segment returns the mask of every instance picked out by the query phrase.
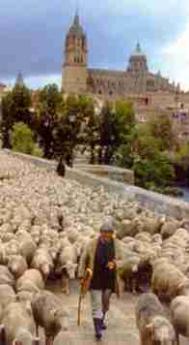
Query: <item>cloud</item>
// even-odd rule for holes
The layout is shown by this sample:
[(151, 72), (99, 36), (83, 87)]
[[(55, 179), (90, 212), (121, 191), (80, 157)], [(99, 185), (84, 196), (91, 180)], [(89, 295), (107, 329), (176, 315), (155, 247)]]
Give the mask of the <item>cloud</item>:
[(163, 68), (166, 72), (168, 76), (169, 74), (176, 82), (180, 82), (182, 86), (185, 90), (189, 90), (189, 46), (188, 42), (189, 36), (189, 21), (185, 29), (177, 39), (163, 49), (162, 50), (162, 56)]
[[(174, 67), (171, 55), (177, 53), (177, 48), (171, 53), (170, 47), (173, 47), (186, 30), (189, 11), (189, 0), (166, 0), (166, 7), (164, 0), (121, 0), (117, 1), (111, 0), (96, 1), (92, 0), (80, 0), (80, 14), (82, 22), (88, 37), (89, 53), (89, 66), (94, 67), (107, 67), (113, 69), (126, 69), (128, 59), (135, 46), (137, 40), (141, 41), (142, 46), (148, 57), (150, 66), (154, 70), (161, 69), (177, 79), (176, 69), (179, 71), (178, 62)], [(1, 44), (0, 65), (0, 79), (13, 79), (21, 70), (31, 83), (38, 80), (40, 86), (40, 81), (51, 79), (59, 75), (61, 78), (61, 73), (65, 35), (73, 19), (76, 5), (76, 0), (6, 0), (1, 0), (0, 21), (0, 40)], [(170, 59), (172, 65), (167, 64)], [(181, 57), (179, 55), (180, 62), (182, 65)]]

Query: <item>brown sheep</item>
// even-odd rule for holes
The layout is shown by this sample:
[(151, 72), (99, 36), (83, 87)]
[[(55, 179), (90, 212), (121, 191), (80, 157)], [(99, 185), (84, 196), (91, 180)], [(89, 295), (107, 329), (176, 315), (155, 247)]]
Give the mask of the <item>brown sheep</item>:
[(46, 340), (46, 345), (52, 344), (55, 337), (61, 331), (67, 330), (67, 323), (68, 315), (67, 310), (61, 307), (61, 303), (58, 297), (52, 293), (44, 290), (36, 294), (32, 302), (32, 308), (34, 317), (36, 324), (36, 333), (38, 337), (38, 327), (40, 326), (44, 328)]
[(142, 294), (138, 300), (135, 311), (137, 328), (138, 328), (140, 333), (141, 345), (176, 345), (176, 337), (174, 329), (169, 320), (165, 317), (162, 305), (155, 294), (150, 293)]

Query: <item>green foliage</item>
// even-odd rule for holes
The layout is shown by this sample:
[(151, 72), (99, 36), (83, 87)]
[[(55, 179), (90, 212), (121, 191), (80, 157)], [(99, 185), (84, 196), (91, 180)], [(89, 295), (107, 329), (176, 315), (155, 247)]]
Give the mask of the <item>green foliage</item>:
[(149, 124), (140, 124), (134, 126), (131, 131), (129, 136), (127, 136), (128, 142), (120, 147), (118, 151), (118, 161), (119, 165), (130, 168), (132, 168), (135, 174), (136, 184), (142, 187), (149, 189), (163, 192), (164, 188), (169, 185), (173, 184), (174, 175), (174, 171), (173, 166), (170, 161), (166, 153), (160, 150), (161, 144), (161, 138), (153, 136), (151, 132)]
[(155, 138), (159, 138), (159, 145), (160, 145), (159, 149), (162, 151), (167, 150), (171, 150), (175, 144), (175, 140), (176, 141), (172, 126), (172, 123), (168, 115), (162, 115), (155, 118), (154, 116), (147, 124), (148, 127), (149, 125), (149, 129), (151, 133), (151, 135)]
[(130, 133), (131, 131), (134, 127), (136, 122), (135, 121), (135, 115), (132, 103), (127, 101), (121, 101), (121, 100), (116, 102), (115, 107), (115, 124), (117, 140), (117, 144), (120, 145), (126, 142), (127, 142), (127, 137)]
[(60, 93), (56, 84), (50, 84), (46, 86), (40, 91), (39, 96), (38, 111), (40, 116), (49, 114), (51, 117), (55, 117), (58, 116), (59, 112), (61, 113), (63, 108), (64, 103), (63, 102), (63, 98), (61, 92)]
[(33, 122), (33, 126), (40, 140), (40, 143), (43, 149), (44, 157), (49, 158), (53, 158), (53, 132), (59, 120), (61, 120), (64, 112), (64, 103), (62, 93), (58, 89), (58, 87), (54, 84), (49, 84), (42, 89), (39, 93), (36, 107), (36, 111), (35, 118)]
[(18, 85), (17, 85), (13, 88), (12, 93), (12, 110), (11, 108), (13, 118), (15, 122), (17, 122), (21, 121), (25, 123), (29, 124), (30, 120), (30, 110), (29, 110), (31, 106), (31, 95), (29, 89), (27, 89), (27, 87), (23, 85), (22, 86)]
[(15, 123), (20, 121), (30, 125), (31, 121), (30, 107), (31, 105), (31, 97), (30, 92), (24, 85), (20, 86), (21, 85), (16, 85), (13, 90), (3, 97), (2, 102), (2, 114), (1, 127), (2, 135), (3, 147), (10, 148), (11, 146), (10, 137), (10, 133), (12, 129), (14, 123)]
[(17, 122), (19, 123), (14, 124), (11, 136), (12, 147), (14, 151), (20, 152), (37, 156), (41, 157), (41, 151), (37, 144), (34, 142), (32, 130), (25, 124), (21, 122)]
[(135, 160), (133, 165), (133, 169), (135, 173), (136, 181), (138, 185), (145, 188), (150, 189), (155, 186), (158, 186), (159, 188), (163, 188), (167, 186), (172, 183), (174, 176), (174, 169), (166, 155), (163, 155), (165, 154), (159, 152), (152, 159), (147, 158), (143, 159), (139, 158)]
[(185, 171), (186, 176), (188, 176), (189, 164), (189, 143), (188, 143), (181, 145), (178, 149), (173, 155), (173, 163), (180, 167), (181, 171), (182, 169), (184, 173)]
[(129, 137), (130, 133), (134, 127), (135, 123), (135, 119), (133, 107), (130, 102), (122, 101), (117, 101), (114, 108), (110, 103), (106, 103), (102, 109), (100, 116), (100, 120), (99, 133), (100, 138), (99, 163), (110, 164), (113, 158), (117, 156), (117, 152), (121, 145), (125, 145), (129, 143)]

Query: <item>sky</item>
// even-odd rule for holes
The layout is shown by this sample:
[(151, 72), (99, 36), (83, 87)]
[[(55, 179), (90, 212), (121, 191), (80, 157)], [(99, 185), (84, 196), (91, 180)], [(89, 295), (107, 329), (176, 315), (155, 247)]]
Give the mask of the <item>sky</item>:
[(10, 84), (14, 82), (17, 74), (21, 71), (28, 86), (35, 88), (40, 87), (53, 82), (61, 84), (61, 70), (63, 61), (64, 41), (66, 33), (73, 20), (77, 8), (79, 8), (80, 19), (88, 38), (89, 62), (89, 67), (126, 70), (128, 59), (136, 46), (136, 42), (140, 41), (143, 51), (147, 54), (150, 71), (156, 72), (160, 70), (162, 75), (170, 78), (170, 81), (180, 82), (182, 89), (189, 90), (189, 0), (183, 0), (54, 0), (0, 0), (0, 81)]

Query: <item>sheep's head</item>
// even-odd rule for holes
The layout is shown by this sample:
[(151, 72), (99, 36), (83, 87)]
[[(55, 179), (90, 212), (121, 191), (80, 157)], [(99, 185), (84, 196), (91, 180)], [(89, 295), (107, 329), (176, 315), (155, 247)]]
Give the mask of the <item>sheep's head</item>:
[(176, 344), (176, 335), (174, 329), (172, 325), (168, 320), (163, 317), (156, 317), (151, 323), (146, 326), (146, 331), (148, 332), (148, 336), (151, 340), (151, 344), (156, 345), (172, 345)]
[(64, 269), (66, 269), (66, 271), (70, 279), (74, 279), (75, 277), (76, 270), (77, 266), (77, 264), (70, 261), (69, 260), (63, 268)]
[(53, 315), (54, 319), (55, 320), (57, 324), (59, 324), (61, 330), (67, 331), (68, 330), (69, 318), (69, 314), (68, 310), (64, 307), (62, 308), (53, 309), (52, 311), (51, 311)]
[(22, 328), (18, 329), (16, 337), (13, 342), (13, 345), (23, 345), (21, 344), (28, 345), (32, 345), (33, 343), (33, 338), (32, 334), (28, 331)]

